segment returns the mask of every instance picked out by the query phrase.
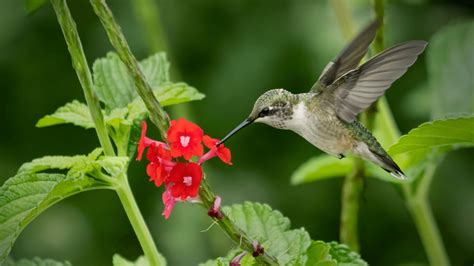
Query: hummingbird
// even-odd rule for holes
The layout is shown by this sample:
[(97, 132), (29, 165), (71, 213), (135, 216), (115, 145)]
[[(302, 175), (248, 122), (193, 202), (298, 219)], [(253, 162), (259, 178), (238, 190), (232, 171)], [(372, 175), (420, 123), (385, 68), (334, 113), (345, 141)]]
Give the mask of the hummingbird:
[(253, 123), (263, 123), (275, 128), (293, 131), (321, 150), (340, 159), (350, 154), (371, 162), (380, 167), (397, 179), (406, 179), (405, 175), (401, 169), (387, 153), (369, 130), (357, 120), (357, 115), (366, 109), (385, 93), (394, 81), (401, 77), (425, 49), (427, 42), (422, 40), (410, 41), (396, 45), (383, 51), (360, 65), (361, 60), (367, 52), (380, 24), (379, 20), (374, 20), (365, 27), (339, 54), (336, 58), (328, 63), (320, 75), (318, 79), (307, 93), (294, 94), (284, 89), (273, 89), (265, 92), (257, 99), (249, 116), (221, 140), (217, 145), (221, 145), (238, 131)]

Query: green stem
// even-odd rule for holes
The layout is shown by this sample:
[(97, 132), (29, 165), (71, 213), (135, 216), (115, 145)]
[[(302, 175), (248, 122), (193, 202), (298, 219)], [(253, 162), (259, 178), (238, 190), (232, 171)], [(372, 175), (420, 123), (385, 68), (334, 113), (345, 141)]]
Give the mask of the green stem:
[[(221, 228), (231, 239), (235, 243), (241, 248), (248, 251), (250, 254), (253, 251), (252, 240), (236, 225), (223, 213), (223, 219), (214, 219), (215, 221)], [(209, 185), (205, 177), (202, 181), (201, 186), (199, 193), (200, 197), (203, 202), (203, 207), (208, 210), (212, 207), (215, 199), (215, 195), (213, 194)], [(262, 255), (255, 258), (260, 264), (271, 265), (278, 265), (277, 259), (271, 255), (266, 252)]]
[(144, 35), (147, 41), (146, 42), (150, 51), (154, 53), (162, 51), (166, 51), (167, 45), (166, 41), (164, 37), (163, 29), (160, 22), (159, 11), (156, 1), (152, 0), (132, 0), (131, 3), (136, 15), (135, 17), (137, 18), (141, 26), (140, 28), (144, 29)]
[(429, 260), (431, 266), (446, 266), (450, 265), (440, 234), (433, 216), (432, 211), (430, 205), (426, 199), (420, 199), (414, 200), (410, 197), (407, 201), (407, 205), (413, 218)]
[(363, 188), (364, 168), (364, 163), (361, 159), (355, 158), (353, 159), (355, 164), (352, 172), (345, 177), (342, 190), (342, 201), (340, 223), (340, 241), (349, 246), (353, 250), (358, 252), (360, 248), (358, 234), (358, 218), (360, 194)]
[(344, 2), (345, 0), (331, 0), (330, 3), (331, 4), (334, 11), (340, 28), (344, 38), (349, 41), (353, 36), (352, 22), (353, 20), (351, 14), (348, 9), (348, 8)]
[(93, 83), (92, 78), (77, 30), (76, 26), (66, 2), (66, 0), (51, 0), (54, 9), (60, 26), (64, 36), (72, 61), (73, 67), (75, 70), (84, 92), (85, 98), (90, 111), (100, 143), (106, 156), (114, 156), (115, 154), (112, 144), (108, 135), (103, 116), (98, 99), (94, 93), (93, 88)]
[(124, 174), (117, 176), (116, 184), (115, 188), (124, 209), (138, 239), (146, 257), (151, 265), (164, 265), (164, 258), (158, 253), (157, 248), (155, 244), (137, 204), (134, 197), (129, 185), (127, 176)]
[[(351, 172), (345, 176), (342, 191), (340, 225), (340, 241), (349, 246), (349, 248), (355, 251), (359, 251), (358, 223), (359, 201), (363, 187), (364, 169), (365, 168), (364, 163), (360, 159), (354, 158), (354, 166)], [(352, 39), (353, 31), (351, 25), (351, 15), (345, 3), (341, 0), (332, 0), (331, 3), (344, 36), (348, 40)]]
[(138, 64), (138, 62), (132, 53), (119, 25), (116, 22), (111, 11), (107, 5), (105, 0), (90, 0), (91, 4), (96, 14), (99, 18), (105, 29), (112, 45), (117, 52), (120, 58), (125, 64), (128, 70), (133, 77), (136, 88), (138, 93), (143, 100), (147, 108), (150, 112), (150, 118), (151, 120), (159, 130), (163, 140), (166, 140), (166, 129), (169, 123), (169, 118), (168, 116), (153, 93), (152, 87), (147, 81)]
[(384, 48), (384, 0), (374, 0), (373, 6), (374, 12), (375, 10), (376, 17), (381, 23), (381, 25), (377, 31), (373, 45), (373, 47), (376, 53), (382, 52)]
[(420, 179), (419, 183), (415, 190), (415, 182), (407, 183), (402, 183), (402, 188), (406, 201), (407, 208), (408, 208), (413, 219), (428, 257), (431, 266), (446, 266), (450, 265), (449, 260), (431, 209), (428, 198), (429, 187), (436, 168), (437, 163), (434, 162), (426, 167), (424, 174)]
[[(162, 51), (166, 51), (169, 60), (172, 62), (171, 67), (171, 74), (173, 79), (179, 79), (180, 75), (178, 70), (173, 62), (173, 58), (172, 54), (169, 50), (167, 39), (160, 20), (159, 12), (159, 8), (155, 0), (132, 0), (131, 2), (138, 20), (140, 24), (140, 28), (144, 29), (143, 33), (146, 37), (147, 42), (150, 52), (154, 53)], [(191, 110), (189, 105), (179, 104), (181, 105), (174, 105), (169, 107), (169, 112), (176, 117), (186, 117), (191, 120), (193, 119), (193, 113)]]

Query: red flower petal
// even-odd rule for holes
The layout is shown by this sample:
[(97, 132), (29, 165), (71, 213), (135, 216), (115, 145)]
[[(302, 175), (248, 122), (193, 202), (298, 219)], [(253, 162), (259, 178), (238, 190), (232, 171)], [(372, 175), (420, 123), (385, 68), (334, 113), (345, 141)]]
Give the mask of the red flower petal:
[(220, 145), (217, 150), (217, 155), (223, 162), (227, 164), (232, 165), (231, 158), (231, 154), (230, 149), (227, 148), (222, 145)]
[(174, 164), (171, 160), (171, 156), (169, 150), (165, 149), (163, 146), (156, 143), (152, 143), (149, 147), (146, 155), (148, 160), (150, 161), (146, 168), (147, 174), (150, 178), (149, 181), (154, 181), (156, 186), (159, 187), (163, 182), (167, 183), (170, 169), (168, 168)]
[(220, 141), (217, 139), (211, 138), (210, 136), (206, 135), (203, 138), (204, 145), (210, 149), (211, 150), (204, 155), (203, 155), (198, 162), (200, 164), (216, 156), (218, 156), (223, 162), (227, 164), (232, 165), (231, 160), (231, 154), (230, 149), (227, 148), (222, 144), (217, 147), (216, 144)]
[(165, 216), (165, 219), (168, 219), (177, 200), (171, 195), (171, 191), (167, 188), (164, 192), (162, 196), (162, 200), (165, 207), (163, 211), (162, 215)]
[(204, 144), (207, 148), (212, 149), (216, 147), (216, 144), (220, 141), (217, 139), (215, 139), (207, 135), (205, 135), (204, 137), (203, 135), (203, 140)]
[(163, 182), (167, 181), (167, 173), (162, 165), (158, 162), (150, 162), (147, 166), (146, 170), (149, 177), (149, 181), (154, 181), (156, 187), (160, 187), (161, 186)]
[(141, 136), (138, 145), (137, 150), (138, 152), (136, 160), (139, 161), (141, 160), (144, 149), (146, 148), (146, 143), (145, 145), (146, 139), (146, 135), (147, 125), (145, 121), (142, 121), (142, 127)]

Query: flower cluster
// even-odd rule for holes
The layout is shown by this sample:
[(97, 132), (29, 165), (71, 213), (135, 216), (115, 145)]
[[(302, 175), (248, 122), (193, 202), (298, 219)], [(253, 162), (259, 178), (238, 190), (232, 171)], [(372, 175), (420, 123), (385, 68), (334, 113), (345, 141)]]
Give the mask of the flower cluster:
[[(178, 120), (172, 120), (166, 137), (169, 144), (151, 139), (146, 136), (147, 124), (143, 120), (141, 136), (138, 145), (138, 150), (137, 161), (141, 159), (146, 148), (146, 158), (149, 162), (146, 169), (149, 180), (153, 182), (158, 188), (164, 183), (165, 189), (162, 198), (165, 207), (163, 213), (166, 219), (168, 219), (176, 202), (187, 200), (191, 201), (197, 198), (200, 185), (203, 175), (201, 164), (210, 159), (217, 156), (225, 163), (231, 165), (231, 155), (230, 150), (223, 145), (215, 146), (220, 141), (203, 134), (203, 130), (197, 125), (182, 118)], [(203, 143), (210, 150), (204, 154)], [(194, 155), (198, 157), (197, 163), (192, 161)]]

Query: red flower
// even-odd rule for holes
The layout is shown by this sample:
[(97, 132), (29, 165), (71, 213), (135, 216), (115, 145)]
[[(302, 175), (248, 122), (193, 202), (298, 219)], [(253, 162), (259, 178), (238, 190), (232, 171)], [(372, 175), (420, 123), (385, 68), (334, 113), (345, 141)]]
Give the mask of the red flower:
[(227, 164), (232, 165), (231, 158), (231, 153), (229, 149), (227, 148), (222, 144), (217, 147), (216, 144), (220, 141), (217, 139), (211, 138), (210, 136), (206, 135), (203, 137), (203, 141), (206, 147), (207, 147), (211, 150), (205, 154), (199, 159), (198, 163), (201, 164), (206, 161), (216, 156), (218, 156), (223, 162)]
[(185, 160), (190, 160), (192, 156), (201, 156), (203, 153), (203, 147), (201, 143), (203, 135), (203, 130), (198, 126), (193, 123), (186, 120), (182, 118), (178, 120), (172, 120), (171, 125), (167, 133), (167, 139), (171, 146), (171, 153), (172, 157), (176, 157), (183, 156)]
[(177, 163), (172, 169), (170, 174), (169, 181), (173, 183), (170, 188), (172, 196), (176, 198), (180, 197), (183, 201), (188, 197), (196, 197), (198, 193), (199, 187), (203, 176), (201, 166), (195, 163), (189, 162), (191, 163)]
[(158, 145), (154, 143), (148, 147), (147, 158), (150, 162), (147, 166), (146, 171), (150, 178), (149, 181), (153, 181), (158, 188), (164, 182), (166, 183), (171, 170), (175, 163), (171, 161), (170, 151), (164, 148), (163, 145)]

